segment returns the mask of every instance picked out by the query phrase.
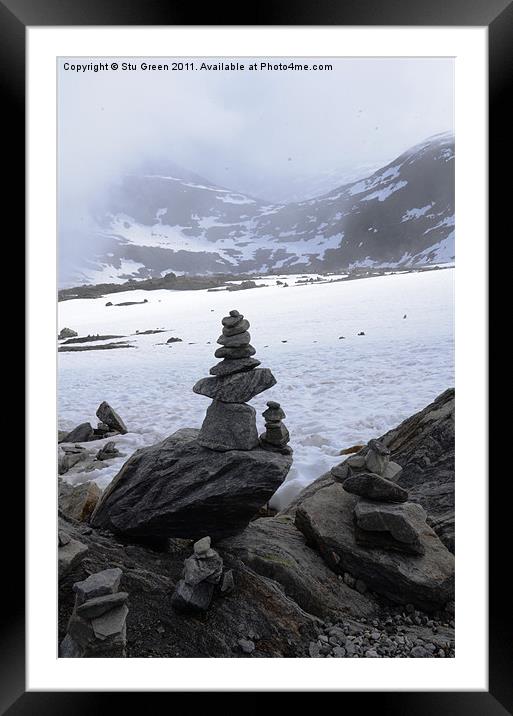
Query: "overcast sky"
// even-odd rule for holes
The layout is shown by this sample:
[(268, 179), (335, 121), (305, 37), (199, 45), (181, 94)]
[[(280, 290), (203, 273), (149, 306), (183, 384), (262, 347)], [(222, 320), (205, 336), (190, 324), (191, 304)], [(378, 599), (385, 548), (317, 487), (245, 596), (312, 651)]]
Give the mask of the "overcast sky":
[[(200, 71), (180, 72), (115, 71), (78, 73), (62, 69), (64, 62), (110, 62), (114, 59), (67, 58), (59, 61), (59, 157), (61, 201), (70, 206), (88, 201), (97, 191), (101, 192), (108, 181), (148, 158), (166, 158), (221, 185), (273, 200), (285, 196), (290, 183), (334, 171), (342, 174), (383, 165), (412, 145), (437, 132), (453, 130), (453, 63), (452, 59), (293, 59), (297, 62), (332, 62), (332, 72), (204, 72)], [(172, 59), (154, 58), (148, 61), (172, 63)], [(238, 60), (248, 66), (256, 58), (245, 58)]]

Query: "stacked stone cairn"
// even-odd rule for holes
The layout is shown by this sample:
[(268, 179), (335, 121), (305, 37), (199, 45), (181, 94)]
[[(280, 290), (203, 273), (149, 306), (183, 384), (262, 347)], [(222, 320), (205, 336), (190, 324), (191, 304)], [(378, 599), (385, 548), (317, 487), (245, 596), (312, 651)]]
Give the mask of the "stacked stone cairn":
[(292, 450), (287, 444), (290, 439), (289, 431), (281, 421), (287, 416), (278, 402), (272, 401), (267, 401), (267, 409), (261, 414), (264, 418), (266, 431), (260, 435), (260, 446), (265, 449), (277, 451), (286, 454), (291, 454)]
[(212, 398), (212, 402), (208, 409), (197, 442), (204, 447), (219, 451), (238, 450), (251, 450), (260, 445), (256, 424), (256, 410), (246, 402), (276, 384), (276, 379), (269, 368), (258, 368), (260, 361), (252, 357), (255, 353), (254, 347), (250, 344), (249, 323), (237, 310), (232, 310), (222, 321), (222, 333), (217, 342), (222, 346), (215, 351), (215, 357), (223, 359), (209, 370), (212, 377), (202, 378), (192, 387), (195, 393)]
[(415, 555), (421, 555), (425, 552), (421, 539), (421, 534), (426, 522), (426, 513), (420, 505), (408, 501), (408, 492), (395, 483), (403, 470), (398, 464), (390, 460), (390, 450), (380, 441), (372, 439), (364, 449), (333, 468), (331, 472), (336, 481), (341, 483), (345, 491), (359, 497), (354, 509), (355, 527), (355, 539), (357, 543), (378, 548), (403, 552)]
[(177, 611), (188, 612), (207, 612), (216, 591), (224, 595), (233, 589), (233, 574), (232, 570), (223, 571), (223, 559), (211, 546), (211, 538), (207, 536), (194, 543), (192, 556), (185, 560), (182, 578), (178, 583), (172, 598), (172, 605)]
[(73, 612), (69, 621), (66, 635), (60, 645), (60, 656), (69, 658), (126, 657), (126, 619), (128, 612), (127, 602), (128, 593), (118, 591), (123, 570), (116, 568), (112, 568), (90, 575), (87, 579), (75, 583), (72, 588), (76, 595)]

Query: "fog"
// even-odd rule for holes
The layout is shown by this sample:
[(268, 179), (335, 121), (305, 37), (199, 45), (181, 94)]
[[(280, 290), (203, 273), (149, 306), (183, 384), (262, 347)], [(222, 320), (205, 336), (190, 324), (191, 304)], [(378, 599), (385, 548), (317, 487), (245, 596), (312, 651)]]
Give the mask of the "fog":
[[(333, 71), (272, 72), (184, 71), (129, 71), (77, 72), (64, 70), (64, 63), (112, 62), (114, 58), (82, 58), (61, 58), (58, 70), (58, 128), (60, 239), (64, 254), (71, 240), (76, 251), (82, 234), (88, 236), (88, 206), (106, 193), (108, 184), (147, 160), (169, 160), (217, 184), (271, 201), (288, 201), (312, 194), (318, 178), (337, 184), (357, 178), (384, 164), (409, 147), (435, 133), (453, 129), (453, 60), (447, 58), (319, 59), (314, 61), (333, 64)], [(172, 58), (152, 58), (151, 62), (171, 63)], [(259, 58), (239, 59), (247, 66)], [(294, 58), (295, 62), (314, 62), (310, 59)], [(136, 64), (148, 58), (127, 59)]]

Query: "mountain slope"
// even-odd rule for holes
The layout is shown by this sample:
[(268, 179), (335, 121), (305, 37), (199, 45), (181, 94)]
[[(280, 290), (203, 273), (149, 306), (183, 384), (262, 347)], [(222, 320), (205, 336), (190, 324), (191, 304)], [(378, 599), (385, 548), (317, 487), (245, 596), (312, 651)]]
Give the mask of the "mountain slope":
[(147, 166), (141, 171), (124, 176), (102, 205), (96, 207), (95, 216), (103, 247), (92, 260), (82, 264), (69, 280), (82, 283), (160, 275), (168, 271), (191, 273), (261, 273), (267, 271), (322, 271), (369, 265), (403, 266), (448, 261), (454, 259), (454, 137), (445, 133), (430, 138), (405, 152), (401, 156), (366, 179), (348, 184), (319, 197), (289, 204), (273, 204), (218, 186), (170, 165)]

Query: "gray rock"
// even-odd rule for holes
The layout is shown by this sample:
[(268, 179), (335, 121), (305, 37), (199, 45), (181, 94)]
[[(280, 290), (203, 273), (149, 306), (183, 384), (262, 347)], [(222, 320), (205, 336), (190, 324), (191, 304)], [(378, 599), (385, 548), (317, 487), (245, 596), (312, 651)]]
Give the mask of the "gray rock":
[(251, 450), (258, 445), (258, 434), (256, 426), (256, 410), (251, 406), (246, 404), (226, 403), (214, 400), (207, 410), (205, 418), (198, 436), (199, 445), (217, 451), (240, 450)]
[(65, 474), (73, 467), (80, 462), (85, 460), (90, 456), (86, 451), (68, 452), (64, 450), (60, 446), (58, 457), (58, 474), (61, 475)]
[(180, 580), (177, 585), (171, 599), (171, 603), (174, 609), (185, 612), (206, 612), (211, 603), (215, 586), (212, 582), (204, 582), (194, 585), (187, 584), (184, 580)]
[(223, 346), (217, 349), (213, 355), (217, 358), (222, 358), (237, 359), (250, 357), (256, 353), (255, 348), (250, 344), (238, 347), (227, 347)]
[(182, 429), (158, 444), (136, 451), (124, 465), (105, 491), (91, 519), (91, 525), (134, 536), (179, 537), (198, 539), (208, 535), (215, 539), (234, 534), (243, 529), (262, 506), (266, 504), (285, 479), (292, 462), (289, 456), (257, 449), (246, 451), (212, 451), (198, 444), (198, 430)]
[(410, 602), (429, 611), (439, 609), (448, 601), (454, 598), (454, 558), (427, 524), (423, 525), (419, 537), (424, 550), (424, 555), (414, 556), (377, 548), (371, 549), (356, 542), (353, 512), (358, 499), (345, 491), (340, 484), (328, 484), (315, 492), (310, 489), (309, 497), (299, 502), (295, 508), (295, 523), (310, 542), (316, 545), (328, 565), (338, 573), (348, 572), (357, 578), (363, 580), (371, 590), (386, 596), (392, 601), (405, 604)]
[(211, 375), (221, 376), (250, 370), (260, 365), (260, 361), (254, 358), (242, 358), (238, 359), (225, 359), (214, 366), (209, 371)]
[(89, 482), (74, 486), (67, 483), (63, 480), (59, 481), (58, 500), (59, 508), (64, 515), (80, 522), (86, 522), (91, 515), (101, 495), (101, 491), (95, 482)]
[(119, 607), (127, 601), (128, 597), (128, 593), (124, 592), (117, 592), (112, 594), (109, 594), (91, 599), (77, 606), (76, 613), (80, 616), (84, 618), (92, 619), (100, 616), (114, 608)]
[(375, 605), (373, 601), (349, 588), (324, 562), (313, 548), (308, 546), (303, 535), (288, 517), (271, 517), (254, 520), (240, 535), (222, 540), (218, 546), (225, 553), (233, 554), (256, 573), (269, 578), (278, 583), (288, 597), (292, 599), (307, 612), (321, 618), (344, 618), (348, 616), (371, 616), (375, 611)]
[(266, 423), (280, 423), (282, 419), (283, 419), (287, 416), (281, 407), (280, 403), (273, 401), (267, 401), (267, 408), (262, 414)]
[[(413, 550), (419, 553), (423, 552), (421, 536), (426, 522), (426, 514), (421, 506), (413, 503), (392, 504), (371, 502), (366, 500), (360, 500), (357, 504), (354, 511), (357, 526), (363, 531), (375, 533), (386, 533), (385, 538), (389, 536), (402, 544), (396, 546), (401, 546), (405, 543)], [(360, 536), (359, 531), (357, 534), (359, 538), (365, 540), (365, 535)], [(379, 540), (383, 535), (374, 535)]]
[(253, 641), (245, 639), (239, 639), (237, 643), (243, 653), (248, 654), (250, 654), (254, 652), (256, 647)]
[(332, 477), (338, 482), (344, 482), (353, 471), (347, 461), (347, 460), (331, 468), (330, 472)]
[(223, 567), (223, 559), (212, 549), (213, 554), (208, 557), (203, 556), (199, 557), (195, 554), (185, 560), (183, 580), (189, 585), (193, 586), (205, 581), (209, 582), (213, 584), (218, 584), (221, 578)]
[(119, 451), (116, 447), (114, 441), (110, 441), (97, 452), (96, 459), (102, 461), (112, 459), (120, 455)]
[(355, 454), (347, 458), (345, 462), (352, 468), (363, 468), (365, 465), (365, 456), (363, 455)]
[(270, 369), (266, 368), (258, 368), (253, 370), (237, 373), (221, 377), (215, 377), (203, 378), (196, 383), (193, 388), (194, 392), (223, 402), (232, 403), (245, 403), (260, 393), (276, 384), (276, 380)]
[(225, 326), (223, 328), (223, 334), (228, 337), (237, 335), (245, 332), (249, 330), (250, 324), (246, 319), (243, 319), (231, 327)]
[(371, 439), (368, 444), (368, 450), (365, 456), (365, 464), (368, 471), (372, 473), (377, 473), (378, 475), (382, 475), (390, 459), (390, 450), (384, 446), (381, 442), (375, 439)]
[(71, 539), (69, 535), (64, 532), (60, 530), (58, 532), (58, 543), (59, 547), (63, 546), (69, 543)]
[(61, 442), (85, 442), (90, 441), (95, 439), (93, 428), (89, 422), (85, 422), (75, 427), (72, 431), (71, 430)]
[(389, 461), (384, 470), (381, 476), (395, 483), (399, 478), (402, 472), (402, 467), (395, 462)]
[(84, 580), (74, 583), (73, 590), (76, 595), (76, 602), (77, 606), (85, 602), (95, 598), (116, 593), (118, 590), (122, 574), (122, 570), (118, 568), (110, 568), (91, 575)]
[(85, 556), (88, 550), (87, 546), (75, 539), (70, 538), (66, 543), (59, 546), (58, 551), (58, 568), (59, 580), (65, 576), (75, 568)]
[(112, 609), (91, 620), (91, 624), (96, 638), (101, 640), (118, 638), (123, 639), (124, 637), (125, 624), (128, 611), (126, 604), (123, 604)]
[(229, 336), (223, 334), (218, 338), (217, 343), (223, 346), (232, 347), (237, 347), (244, 346), (249, 344), (251, 339), (250, 333), (246, 331), (233, 335)]
[(392, 458), (402, 465), (403, 469), (397, 480), (400, 485), (409, 491), (410, 499), (421, 504), (427, 511), (429, 524), (448, 548), (454, 553), (454, 476), (455, 444), (454, 440), (455, 420), (455, 389), (449, 389), (437, 397), (435, 401), (384, 435), (380, 439), (391, 451)]
[(193, 546), (194, 554), (200, 557), (209, 555), (211, 551), (211, 537), (207, 536), (195, 542)]
[(128, 431), (124, 422), (112, 407), (104, 400), (97, 409), (96, 414), (100, 421), (108, 425), (113, 430), (121, 434), (126, 434)]
[(238, 324), (244, 318), (243, 314), (240, 314), (237, 310), (233, 310), (229, 312), (229, 316), (222, 318), (222, 325), (228, 328), (231, 328)]
[(410, 652), (410, 657), (417, 658), (428, 658), (432, 656), (433, 655), (422, 646), (418, 645), (418, 646), (413, 647)]
[(67, 633), (60, 645), (59, 650), (59, 657), (64, 658), (82, 658), (84, 655), (84, 651), (80, 645)]
[(383, 502), (405, 502), (408, 498), (408, 492), (392, 482), (374, 473), (361, 473), (347, 477), (343, 484), (344, 490), (350, 493), (364, 497), (368, 499)]

